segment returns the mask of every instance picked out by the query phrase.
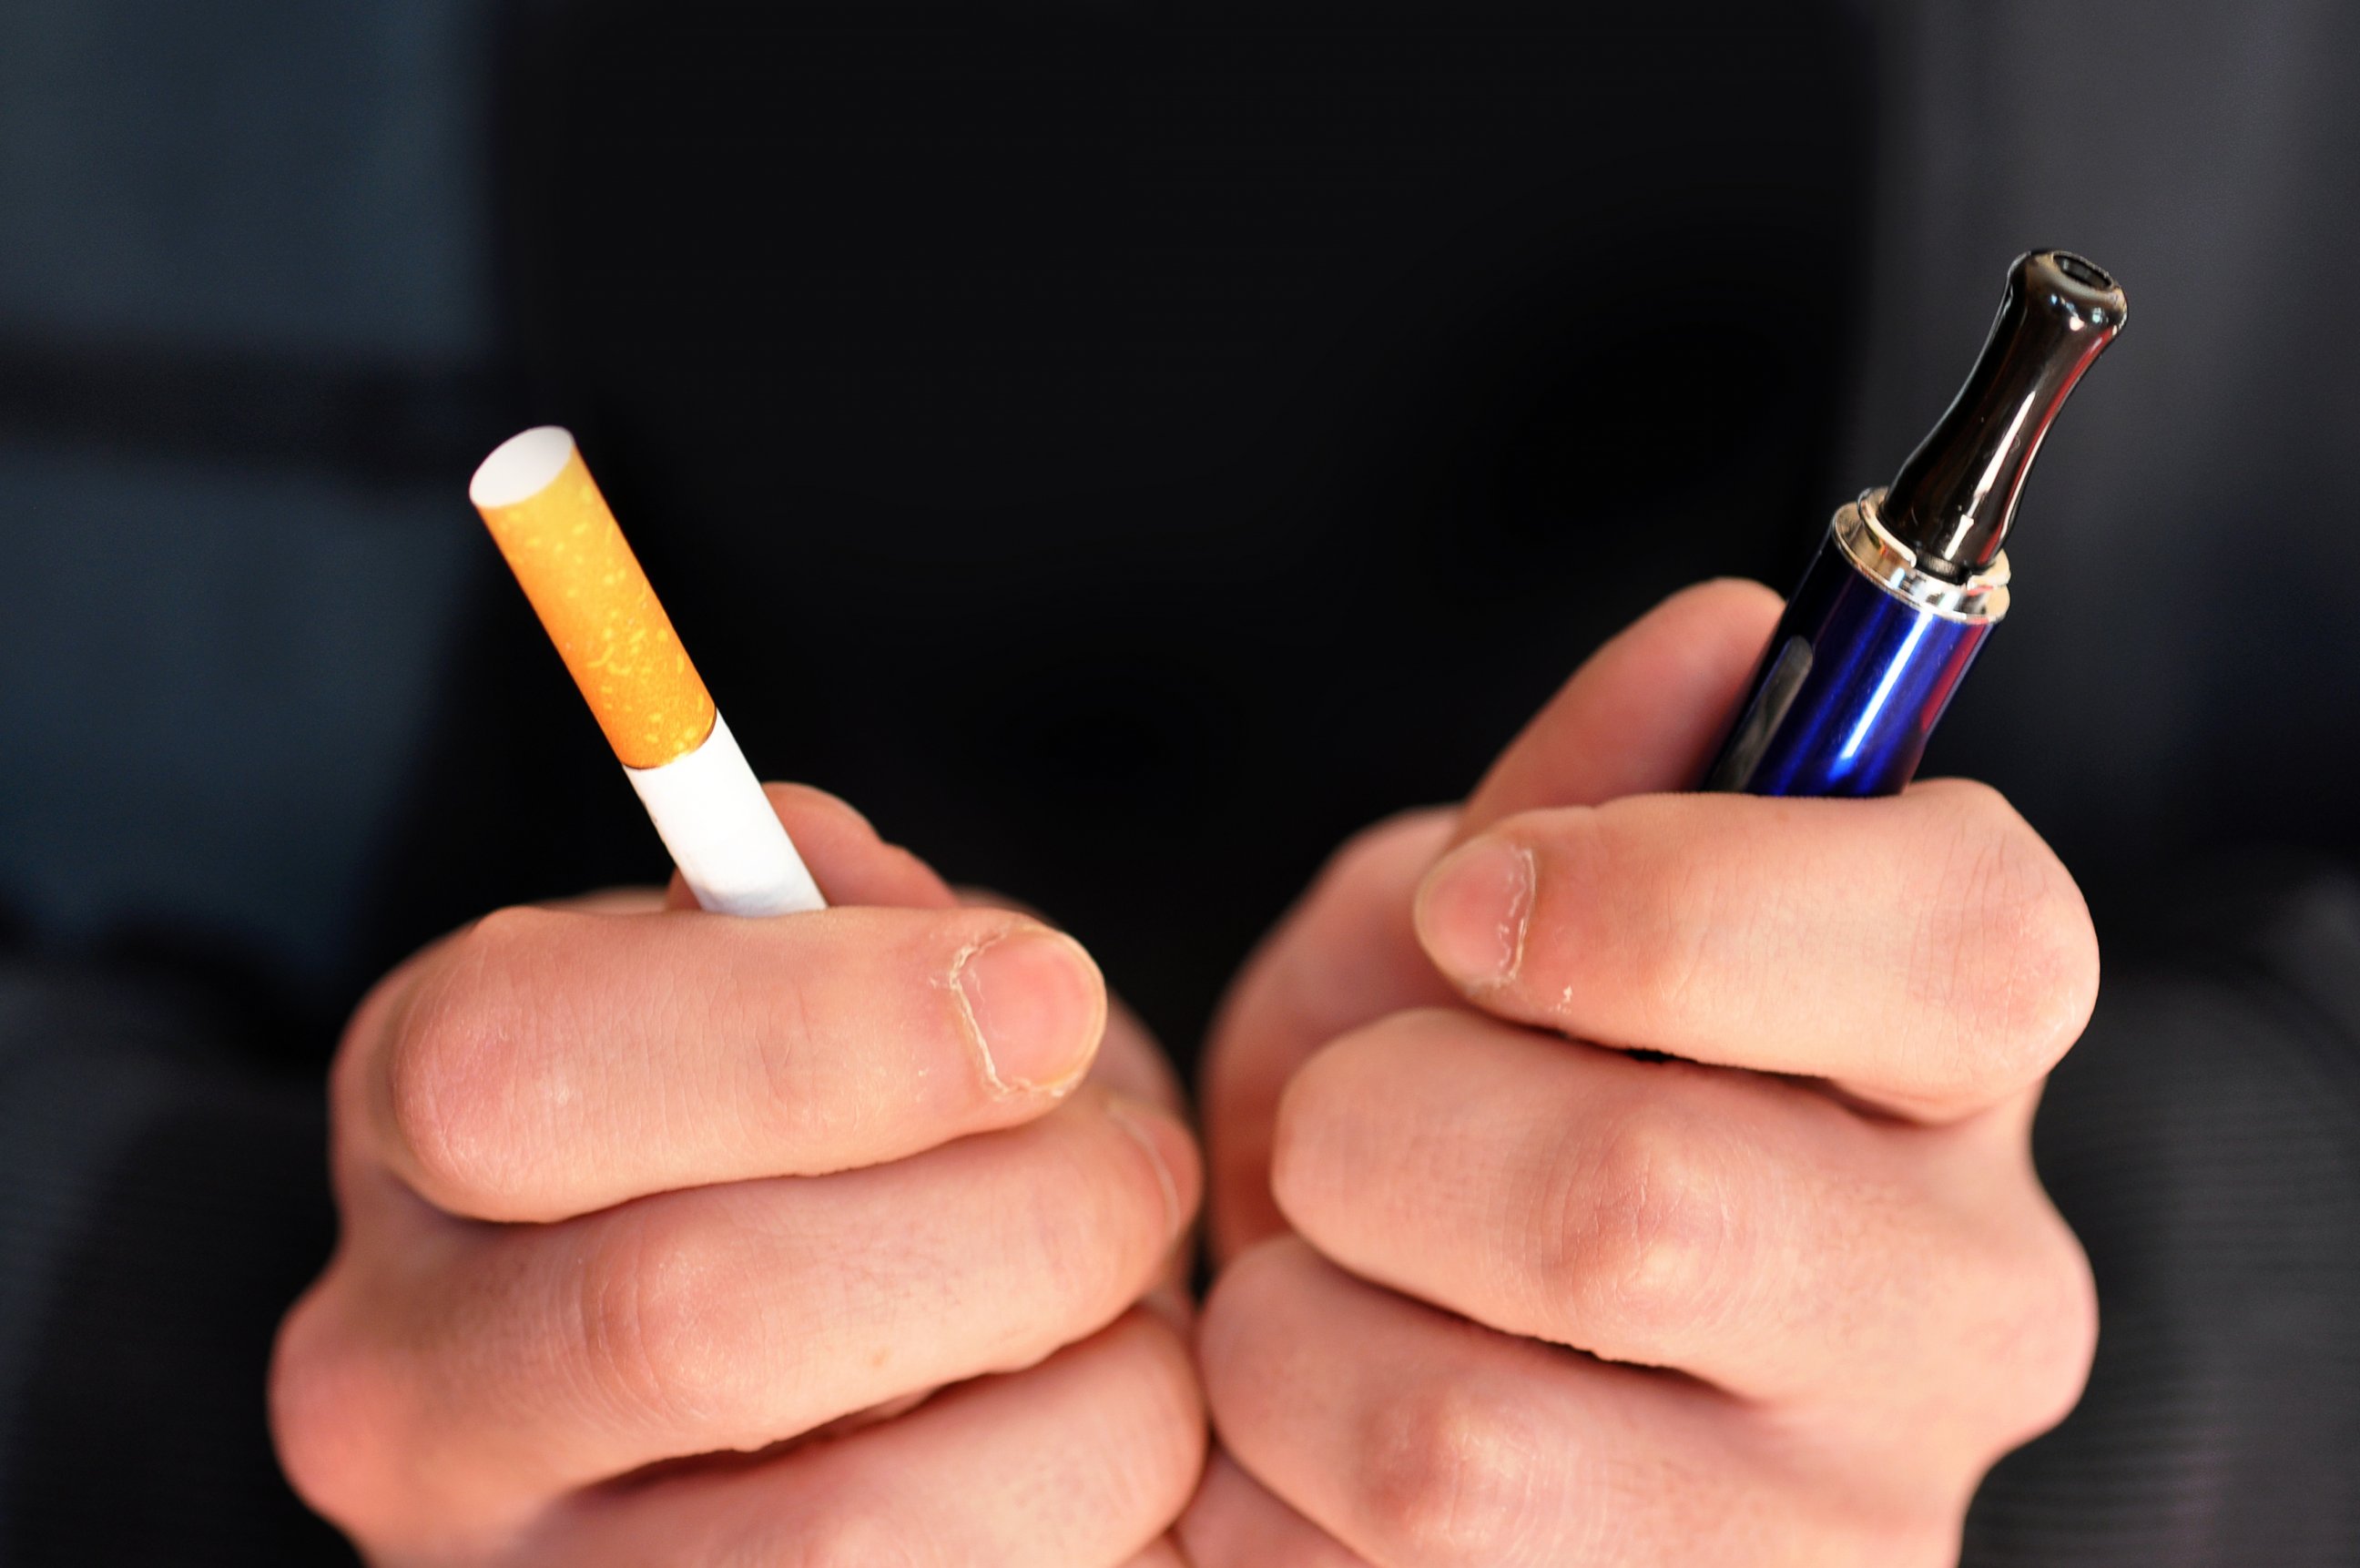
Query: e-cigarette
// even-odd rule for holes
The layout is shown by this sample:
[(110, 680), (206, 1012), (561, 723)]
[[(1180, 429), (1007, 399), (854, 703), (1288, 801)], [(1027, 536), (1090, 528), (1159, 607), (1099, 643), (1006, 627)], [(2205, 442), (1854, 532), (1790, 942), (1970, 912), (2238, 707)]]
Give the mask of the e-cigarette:
[(2049, 425), (2077, 382), (2124, 324), (2127, 302), (2111, 275), (2071, 252), (2045, 249), (2017, 258), (1989, 338), (1956, 400), (1885, 488), (1868, 491), (1836, 512), (1826, 537), (1783, 615), (1702, 788), (1768, 795), (1878, 795), (1898, 792), (1915, 773), (1927, 742), (1986, 638), (2009, 609), (2009, 566), (2003, 548), (2026, 477)]

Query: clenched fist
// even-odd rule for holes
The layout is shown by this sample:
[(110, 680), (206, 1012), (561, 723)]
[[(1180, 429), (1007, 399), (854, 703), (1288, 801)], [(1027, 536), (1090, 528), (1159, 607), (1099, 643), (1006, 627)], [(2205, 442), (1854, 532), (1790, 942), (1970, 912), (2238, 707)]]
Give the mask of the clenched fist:
[(2094, 1343), (2095, 1309), (2086, 1262), (2035, 1178), (2027, 1136), (2042, 1080), (2082, 1027), (2096, 994), (2097, 950), (2080, 894), (2043, 842), (1999, 796), (1970, 783), (1927, 782), (1893, 799), (1827, 801), (1673, 795), (1695, 778), (1778, 612), (1757, 586), (1717, 583), (1677, 596), (1598, 653), (1518, 740), (1464, 807), (1398, 818), (1349, 844), (1245, 971), (1218, 1028), (1206, 1079), (1216, 1242), (1224, 1266), (1201, 1323), (1201, 1364), (1221, 1449), (1181, 1532), (1196, 1568), (1369, 1563), (1389, 1568), (1723, 1564), (1925, 1568), (1954, 1562), (1966, 1504), (1993, 1460), (2060, 1420), (2078, 1397)]
[(1099, 972), (1078, 944), (1015, 912), (962, 907), (937, 878), (837, 802), (806, 790), (773, 790), (773, 800), (836, 907), (760, 921), (706, 916), (651, 894), (497, 913), (427, 950), (384, 981), (354, 1017), (333, 1075), (333, 1177), (344, 1228), (336, 1255), (282, 1329), (273, 1379), (274, 1428), (296, 1487), (379, 1564), (952, 1563), (1048, 1568), (1172, 1561), (1160, 1538), (1197, 1480), (1205, 1436), (1196, 1378), (1174, 1324), (1134, 1302), (1165, 1284), (1199, 1194), (1199, 1167), (1151, 1045), (1109, 1012)]

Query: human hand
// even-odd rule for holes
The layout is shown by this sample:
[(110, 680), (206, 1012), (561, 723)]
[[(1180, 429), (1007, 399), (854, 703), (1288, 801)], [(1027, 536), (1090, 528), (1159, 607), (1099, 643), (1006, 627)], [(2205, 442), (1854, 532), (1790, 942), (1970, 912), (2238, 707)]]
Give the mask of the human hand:
[(1661, 795), (1695, 778), (1777, 614), (1776, 599), (1755, 585), (1712, 583), (1674, 598), (1598, 653), (1513, 745), (1463, 810), (1412, 814), (1348, 845), (1245, 970), (1216, 1030), (1205, 1080), (1214, 1237), (1226, 1266), (1200, 1321), (1199, 1354), (1220, 1447), (1180, 1532), (1195, 1565), (1863, 1564), (1953, 1563), (1967, 1501), (1993, 1460), (2060, 1420), (2078, 1397), (2094, 1344), (2095, 1304), (2086, 1262), (2034, 1175), (2028, 1133), (2042, 1079), (2082, 1028), (2096, 993), (2095, 940), (2072, 881), (2023, 819), (1981, 785), (1928, 781), (1893, 799), (1832, 801)]
[(279, 1451), (296, 1488), (378, 1564), (820, 1563), (1151, 1564), (1175, 1561), (1162, 1535), (1196, 1483), (1206, 1438), (1186, 1345), (1168, 1317), (1133, 1304), (1175, 1278), (1175, 1248), (1199, 1197), (1200, 1169), (1151, 1042), (1109, 1003), (1083, 948), (1019, 913), (961, 906), (936, 876), (831, 796), (774, 786), (771, 799), (836, 907), (769, 920), (710, 916), (650, 894), (500, 912), (433, 946), (387, 977), (354, 1015), (332, 1076), (333, 1171), (344, 1229), (334, 1258), (282, 1326), (270, 1391)]

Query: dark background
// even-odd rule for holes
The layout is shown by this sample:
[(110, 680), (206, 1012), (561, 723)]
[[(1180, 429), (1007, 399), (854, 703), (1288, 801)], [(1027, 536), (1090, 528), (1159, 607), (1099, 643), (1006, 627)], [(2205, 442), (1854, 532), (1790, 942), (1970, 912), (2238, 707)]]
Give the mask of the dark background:
[[(402, 951), (495, 904), (662, 874), (661, 849), (463, 499), (479, 455), (524, 423), (572, 424), (756, 767), (838, 790), (955, 879), (999, 885), (1069, 923), (1184, 1060), (1234, 963), (1343, 835), (1398, 806), (1452, 797), (1601, 638), (1683, 583), (1732, 572), (1786, 585), (1833, 506), (1889, 475), (1963, 375), (2016, 251), (2077, 247), (2125, 280), (2134, 318), (2043, 455), (2014, 550), (2018, 603), (1928, 759), (2005, 787), (2084, 877), (2109, 948), (2109, 1007), (2043, 1121), (2044, 1163), (2109, 1286), (2109, 1347), (2137, 1343), (2148, 1252), (2185, 1228), (2130, 1219), (2093, 1231), (2127, 1168), (2203, 1142), (2158, 1108), (2126, 1145), (2104, 1064), (2225, 1105), (2259, 1025), (2165, 1046), (2189, 1014), (2116, 976), (2180, 976), (2283, 918), (2341, 929), (2360, 741), (2353, 291), (2355, 20), (2334, 5), (1758, 4), (1590, 9), (1491, 5), (744, 4), (28, 0), (0, 16), (0, 853), (1, 1186), (10, 1252), (0, 1323), (0, 1561), (149, 1561), (168, 1523), (236, 1517), (319, 1547), (273, 1494), (258, 1424), (260, 1349), (323, 1245), (315, 1080), (350, 1003)], [(2193, 1472), (2122, 1459), (2125, 1436), (2321, 1351), (2298, 1327), (2184, 1381), (2101, 1358), (2101, 1392), (1978, 1539), (2051, 1551), (2069, 1514), (2133, 1543)], [(2348, 1268), (2351, 1077), (2330, 1017), (2324, 1081), (2277, 1078), (2258, 1146), (2287, 1152), (2278, 1249), (2202, 1266), (2300, 1297), (2306, 1263)], [(139, 1431), (158, 1449), (137, 1506), (77, 1505)], [(2355, 1541), (2349, 1489), (2256, 1551)], [(2238, 1307), (2158, 1305), (2153, 1365), (2188, 1362), (2191, 1325)], [(2303, 1475), (2351, 1451), (2231, 1446), (2235, 1468)], [(2224, 1541), (2241, 1492), (2214, 1486), (2202, 1518)]]
[(1839, 393), (1862, 311), (1831, 247), (1863, 219), (1870, 148), (1847, 101), (1869, 78), (1863, 29), (1832, 6), (1760, 22), (1734, 5), (1656, 22), (1472, 16), (1449, 26), (1360, 9), (802, 6), (783, 24), (754, 6), (432, 5), (343, 23), (251, 1), (165, 27), (150, 7), (52, 8), (16, 70), (63, 77), (13, 152), (43, 195), (0, 364), (6, 476), (26, 560), (7, 589), (45, 656), (12, 673), (8, 717), (44, 763), (7, 786), (14, 838), (0, 892), (43, 940), (204, 949), (319, 1025), (399, 951), (492, 903), (662, 871), (660, 853), (464, 508), (461, 485), (481, 451), (523, 422), (573, 422), (759, 767), (840, 790), (954, 875), (1022, 891), (1093, 938), (1184, 1052), (1229, 963), (1341, 835), (1398, 806), (1454, 795), (1590, 646), (1662, 593), (1714, 571), (1787, 576), (1829, 510)]

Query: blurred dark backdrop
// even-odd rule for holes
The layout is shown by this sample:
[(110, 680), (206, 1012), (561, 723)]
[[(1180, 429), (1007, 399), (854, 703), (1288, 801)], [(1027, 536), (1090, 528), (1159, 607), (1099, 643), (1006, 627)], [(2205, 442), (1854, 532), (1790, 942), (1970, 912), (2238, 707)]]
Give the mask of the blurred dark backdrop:
[[(2343, 603), (2360, 560), (2348, 468), (2360, 314), (2347, 302), (2360, 15), (2322, 0), (2222, 6), (1967, 0), (1579, 9), (1481, 5), (817, 4), (25, 0), (0, 13), (0, 897), (14, 969), (205, 1021), (140, 1056), (148, 1086), (202, 1082), (303, 1163), (222, 1177), (224, 1201), (294, 1239), (222, 1289), (246, 1355), (318, 1256), (314, 1076), (352, 1000), (401, 951), (494, 904), (662, 873), (661, 849), (464, 501), (475, 459), (524, 422), (572, 423), (757, 767), (837, 789), (956, 879), (998, 884), (1066, 920), (1185, 1059), (1227, 972), (1340, 837), (1393, 808), (1455, 795), (1590, 646), (1663, 593), (1719, 572), (1786, 581), (1835, 504), (1888, 476), (1964, 373), (2016, 251), (2071, 246), (2125, 279), (2134, 323), (2065, 417), (2026, 502), (2016, 614), (1961, 699), (1928, 766), (1985, 775), (2015, 796), (2090, 885), (2112, 953), (2205, 866), (2270, 845), (2305, 867), (2354, 855), (2360, 621)], [(0, 1088), (50, 1140), (18, 1138), (25, 1181), (115, 1179), (171, 1145), (40, 1102), (0, 1054)], [(72, 1290), (0, 1290), (0, 1401), (26, 1355)], [(76, 1252), (75, 1199), (26, 1211), (22, 1279)], [(169, 1271), (133, 1271), (105, 1298), (131, 1316)], [(259, 1429), (243, 1407), (224, 1452), (252, 1468)], [(61, 1474), (87, 1451), (20, 1422)]]
[(1786, 579), (1832, 505), (1886, 475), (1952, 389), (2009, 257), (2030, 243), (2080, 246), (2130, 281), (2138, 316), (2044, 459), (2017, 551), (2021, 604), (1931, 761), (2000, 782), (2103, 895), (2126, 872), (2257, 836), (2350, 853), (2354, 725), (2319, 702), (2360, 670), (2337, 439), (2355, 428), (2349, 313), (2327, 310), (2350, 210), (2304, 178), (2355, 149), (2328, 71), (2353, 28), (2332, 6), (2285, 3), (2137, 25), (2107, 8), (1706, 5), (1577, 16), (1477, 5), (1443, 23), (1381, 7), (621, 4), (50, 3), (0, 20), (0, 610), (13, 632), (0, 708), (18, 762), (0, 776), (0, 908), (37, 949), (197, 953), (316, 1036), (390, 956), (488, 903), (661, 872), (661, 860), (463, 505), (472, 460), (522, 421), (574, 422), (759, 766), (840, 789), (955, 875), (1018, 889), (1081, 929), (1184, 1052), (1226, 967), (1338, 836), (1400, 804), (1449, 796), (1596, 640), (1663, 591), (1712, 572)]

